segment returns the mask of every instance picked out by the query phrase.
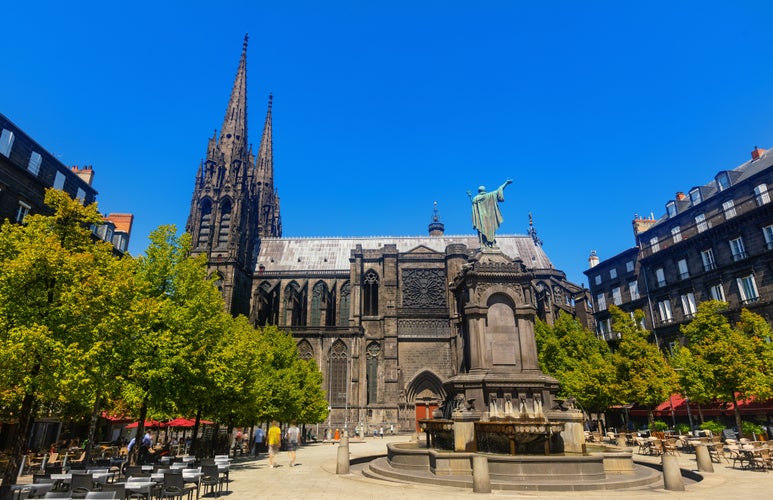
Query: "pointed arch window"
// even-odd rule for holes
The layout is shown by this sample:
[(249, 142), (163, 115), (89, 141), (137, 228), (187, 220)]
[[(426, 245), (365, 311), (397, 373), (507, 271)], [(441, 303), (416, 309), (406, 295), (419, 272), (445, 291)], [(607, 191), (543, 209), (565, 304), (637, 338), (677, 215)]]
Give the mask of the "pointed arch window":
[(218, 246), (227, 246), (230, 237), (232, 205), (230, 200), (226, 199), (220, 204), (220, 221), (218, 235)]
[(199, 231), (198, 235), (197, 246), (206, 246), (209, 240), (211, 229), (212, 205), (211, 200), (206, 199), (201, 202), (200, 209)]
[(297, 347), (300, 359), (309, 360), (313, 359), (314, 357), (313, 349), (311, 345), (307, 340), (304, 339), (299, 342)]
[(310, 326), (321, 326), (322, 312), (327, 306), (327, 287), (324, 282), (320, 281), (315, 284), (312, 290), (312, 305)]
[(340, 292), (340, 309), (339, 326), (349, 326), (350, 304), (350, 284), (347, 280), (341, 287)]
[(292, 326), (305, 326), (306, 322), (306, 298), (303, 291), (297, 283), (293, 281), (285, 289), (285, 299), (284, 324)]
[(378, 360), (381, 348), (378, 342), (371, 342), (366, 349), (366, 371), (367, 393), (367, 404), (372, 404), (377, 403), (378, 396), (377, 392), (378, 386)]
[(370, 270), (365, 275), (363, 279), (363, 316), (374, 316), (378, 315), (378, 302), (379, 280), (378, 274), (374, 271)]
[(330, 403), (331, 407), (344, 407), (347, 402), (348, 370), (348, 350), (345, 344), (341, 340), (337, 340), (330, 349), (329, 391)]
[(279, 310), (279, 286), (273, 288), (270, 282), (262, 282), (258, 291), (258, 297), (257, 326), (275, 325), (278, 324)]

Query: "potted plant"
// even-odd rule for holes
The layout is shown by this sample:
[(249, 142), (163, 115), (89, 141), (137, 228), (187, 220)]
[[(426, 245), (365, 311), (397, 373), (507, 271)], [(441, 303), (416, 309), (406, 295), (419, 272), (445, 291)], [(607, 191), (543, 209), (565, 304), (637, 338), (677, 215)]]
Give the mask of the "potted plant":
[(763, 430), (762, 426), (756, 424), (752, 422), (744, 421), (742, 423), (742, 435), (748, 439), (757, 440), (762, 436)]
[(676, 424), (675, 429), (679, 434), (679, 435), (688, 434), (689, 434), (690, 430), (691, 430), (689, 425), (685, 423), (680, 423)]
[(663, 440), (664, 436), (664, 431), (668, 428), (668, 424), (663, 421), (657, 420), (653, 422), (653, 435)]
[(710, 431), (712, 435), (721, 436), (723, 431), (726, 427), (721, 422), (715, 421), (705, 421), (700, 425), (700, 429)]

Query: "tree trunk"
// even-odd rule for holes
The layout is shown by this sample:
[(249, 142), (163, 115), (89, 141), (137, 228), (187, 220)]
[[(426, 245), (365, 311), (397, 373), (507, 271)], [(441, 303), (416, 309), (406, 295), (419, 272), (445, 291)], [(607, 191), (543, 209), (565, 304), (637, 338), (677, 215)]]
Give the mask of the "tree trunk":
[[(5, 470), (0, 488), (0, 500), (11, 500), (11, 486), (16, 483), (17, 477), (22, 459), (27, 450), (27, 444), (29, 441), (34, 419), (34, 394), (28, 393), (24, 397), (19, 414), (19, 421), (12, 439), (12, 445), (8, 463)], [(39, 372), (39, 367), (32, 371)]]
[(700, 403), (698, 403), (697, 406), (699, 414), (699, 416), (701, 424), (703, 424), (705, 421), (704, 416), (702, 411), (702, 407)]
[(85, 462), (87, 465), (91, 464), (92, 453), (94, 440), (101, 402), (101, 397), (99, 392), (96, 397), (92, 413), (87, 437), (87, 441), (85, 449), (86, 454), (85, 458)]
[(731, 395), (734, 407), (734, 414), (737, 432), (740, 437), (742, 434), (742, 424), (740, 411), (734, 390)]
[(128, 458), (128, 464), (137, 465), (137, 459), (139, 455), (139, 449), (142, 444), (142, 439), (144, 435), (144, 424), (147, 414), (147, 400), (144, 399), (140, 409), (140, 414), (137, 428), (135, 436), (135, 441)]
[(194, 426), (192, 430), (191, 445), (189, 453), (197, 457), (197, 458), (201, 458), (198, 452), (198, 429), (199, 429), (202, 412), (201, 408), (197, 409)]

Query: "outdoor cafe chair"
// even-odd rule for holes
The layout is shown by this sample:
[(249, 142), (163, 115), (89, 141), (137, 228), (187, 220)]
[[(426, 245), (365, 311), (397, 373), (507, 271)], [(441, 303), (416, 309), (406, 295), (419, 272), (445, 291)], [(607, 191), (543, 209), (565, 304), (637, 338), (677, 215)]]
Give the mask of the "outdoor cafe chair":
[(84, 498), (88, 492), (94, 490), (94, 481), (92, 473), (77, 472), (72, 474), (70, 492), (73, 498)]
[(215, 487), (217, 487), (216, 497), (217, 495), (219, 497), (222, 490), (222, 485), (223, 483), (220, 477), (219, 469), (217, 465), (202, 465), (201, 468), (202, 476), (199, 483), (204, 487), (204, 495), (206, 495), (208, 491), (215, 492)]
[(160, 498), (177, 498), (181, 499), (183, 495), (187, 495), (189, 500), (192, 498), (192, 495), (195, 488), (191, 486), (186, 486), (181, 472), (168, 472), (164, 474), (163, 485), (161, 491)]
[(96, 492), (90, 492), (86, 494), (85, 499), (115, 499), (115, 491), (98, 491)]
[(51, 492), (47, 492), (43, 498), (47, 498), (48, 499), (52, 498), (63, 499), (71, 499), (71, 493), (69, 492), (57, 492), (49, 491)]
[(124, 483), (109, 483), (102, 486), (102, 492), (112, 492), (115, 494), (114, 498), (122, 500), (126, 498), (126, 489)]

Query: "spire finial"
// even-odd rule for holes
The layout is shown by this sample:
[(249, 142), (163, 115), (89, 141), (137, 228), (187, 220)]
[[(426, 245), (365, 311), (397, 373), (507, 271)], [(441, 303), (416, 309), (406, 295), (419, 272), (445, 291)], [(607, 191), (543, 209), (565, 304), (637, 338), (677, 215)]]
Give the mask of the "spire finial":
[(436, 222), (439, 220), (438, 211), (438, 203), (436, 200), (434, 203), (434, 210), (433, 221)]
[(274, 93), (270, 92), (268, 102), (268, 111), (271, 111), (273, 99), (273, 94)]
[(534, 242), (535, 246), (542, 246), (543, 242), (537, 235), (537, 232), (533, 224), (533, 217), (531, 212), (529, 212), (529, 228), (528, 233), (532, 238)]
[(249, 36), (247, 32), (244, 37), (243, 46), (243, 52), (246, 52), (249, 38)]

